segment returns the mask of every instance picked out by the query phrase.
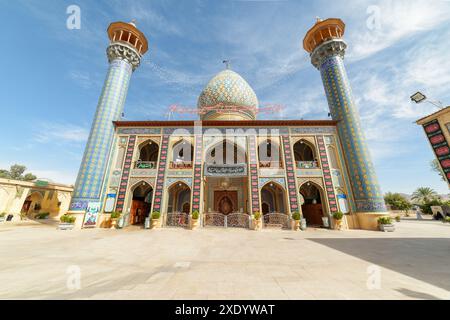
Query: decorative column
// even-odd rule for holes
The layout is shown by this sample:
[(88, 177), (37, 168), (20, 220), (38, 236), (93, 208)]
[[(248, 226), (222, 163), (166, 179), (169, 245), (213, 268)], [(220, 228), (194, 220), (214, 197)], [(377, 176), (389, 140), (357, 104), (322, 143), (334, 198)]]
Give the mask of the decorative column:
[(201, 204), (202, 196), (202, 166), (203, 144), (203, 134), (202, 129), (201, 122), (196, 122), (194, 130), (195, 147), (194, 160), (193, 158), (194, 166), (194, 176), (191, 193), (192, 193), (192, 201), (191, 203), (192, 211), (198, 210), (201, 214), (203, 212)]
[(257, 149), (256, 136), (255, 135), (248, 136), (249, 154), (249, 179), (248, 183), (249, 195), (250, 195), (249, 200), (251, 208), (250, 214), (254, 214), (257, 211), (261, 212), (259, 196), (260, 196), (259, 185), (258, 166), (256, 152), (257, 154)]
[(377, 217), (387, 214), (383, 197), (378, 184), (376, 176), (361, 127), (359, 115), (353, 97), (343, 61), (347, 45), (342, 38), (345, 30), (345, 24), (339, 19), (332, 18), (324, 21), (318, 19), (316, 23), (307, 33), (303, 41), (303, 47), (311, 55), (311, 63), (320, 71), (326, 94), (332, 118), (338, 121), (337, 127), (343, 146), (344, 154), (349, 173), (353, 195), (356, 203), (357, 213), (360, 222), (360, 226), (364, 229), (377, 229)]
[(106, 181), (107, 169), (114, 138), (114, 130), (113, 121), (120, 120), (127, 94), (129, 82), (133, 71), (139, 66), (142, 55), (148, 50), (147, 38), (135, 27), (134, 23), (114, 22), (108, 28), (108, 35), (111, 42), (107, 49), (109, 68), (99, 101), (75, 185), (72, 200), (70, 207), (71, 213), (84, 212), (90, 202), (103, 204), (102, 186)]

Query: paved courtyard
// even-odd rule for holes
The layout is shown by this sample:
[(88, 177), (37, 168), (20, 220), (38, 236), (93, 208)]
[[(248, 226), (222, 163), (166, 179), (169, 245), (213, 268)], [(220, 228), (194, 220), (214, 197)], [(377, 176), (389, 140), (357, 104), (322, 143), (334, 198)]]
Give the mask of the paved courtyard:
[(204, 229), (193, 231), (178, 229), (145, 230), (137, 228), (122, 230), (97, 229), (78, 231), (57, 231), (54, 226), (33, 224), (25, 226), (0, 225), (0, 298), (5, 299), (234, 299), (450, 299), (450, 225), (432, 221), (403, 221), (397, 224), (396, 233), (384, 233), (358, 230), (342, 231), (311, 229), (305, 232), (266, 230), (259, 232), (237, 229)]

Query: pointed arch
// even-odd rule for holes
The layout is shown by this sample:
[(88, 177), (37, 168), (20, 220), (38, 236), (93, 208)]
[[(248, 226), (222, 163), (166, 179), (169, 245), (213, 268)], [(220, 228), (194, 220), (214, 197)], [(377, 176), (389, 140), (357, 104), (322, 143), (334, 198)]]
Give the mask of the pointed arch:
[[(228, 164), (247, 163), (247, 153), (245, 149), (238, 143), (225, 138), (217, 142), (206, 150), (205, 157), (205, 162), (209, 164)], [(232, 147), (233, 149), (233, 154), (230, 156), (229, 152)]]
[(317, 153), (316, 149), (313, 144), (308, 141), (304, 139), (299, 139), (293, 146), (294, 157), (296, 164), (297, 168), (305, 169), (314, 168), (318, 168)]
[(327, 199), (323, 187), (315, 182), (310, 180), (306, 180), (299, 187), (299, 194), (303, 197), (304, 201), (301, 205), (303, 217), (306, 219), (307, 225), (314, 226), (323, 226), (323, 222), (322, 218), (327, 216), (326, 209), (326, 203)]
[(270, 180), (263, 185), (260, 190), (261, 202), (266, 203), (269, 207), (267, 213), (283, 213), (288, 214), (288, 209), (287, 194), (286, 190), (282, 185), (275, 181)]
[(258, 145), (258, 153), (259, 163), (260, 167), (265, 168), (281, 168), (282, 166), (281, 147), (279, 143), (269, 138), (262, 140)]
[(159, 156), (159, 144), (152, 139), (148, 139), (139, 144), (137, 149), (139, 154), (138, 159), (136, 163), (136, 168), (145, 169), (156, 169)]
[(170, 167), (173, 169), (179, 169), (192, 168), (193, 159), (194, 155), (194, 148), (191, 142), (183, 138), (180, 139), (180, 140), (174, 143), (172, 147)]
[(178, 212), (189, 213), (191, 205), (191, 187), (184, 182), (180, 180), (180, 181), (172, 183), (167, 189), (168, 196), (167, 209), (167, 213), (174, 213)]
[(142, 179), (133, 184), (130, 188), (131, 205), (130, 212), (130, 224), (143, 224), (146, 218), (149, 217), (150, 211), (152, 206), (154, 189), (151, 183)]

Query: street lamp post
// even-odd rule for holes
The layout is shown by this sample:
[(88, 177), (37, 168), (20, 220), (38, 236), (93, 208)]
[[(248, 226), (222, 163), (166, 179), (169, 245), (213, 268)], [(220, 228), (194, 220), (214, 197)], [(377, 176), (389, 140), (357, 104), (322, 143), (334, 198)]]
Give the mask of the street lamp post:
[(418, 104), (423, 102), (427, 102), (431, 104), (432, 104), (440, 109), (444, 108), (443, 107), (441, 102), (440, 101), (430, 100), (421, 92), (419, 91), (410, 96), (411, 101), (412, 101)]

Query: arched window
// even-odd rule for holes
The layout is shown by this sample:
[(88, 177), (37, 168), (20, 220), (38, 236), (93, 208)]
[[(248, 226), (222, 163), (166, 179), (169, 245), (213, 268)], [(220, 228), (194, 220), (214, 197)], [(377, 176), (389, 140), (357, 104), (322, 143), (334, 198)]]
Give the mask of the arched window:
[(280, 146), (276, 142), (269, 140), (271, 139), (266, 139), (259, 144), (258, 147), (259, 165), (263, 168), (278, 168), (282, 167), (282, 161), (280, 155)]
[(233, 143), (227, 140), (223, 140), (207, 151), (205, 160), (207, 164), (237, 164), (246, 162), (246, 154), (243, 148), (239, 147), (237, 143)]
[(150, 140), (140, 145), (139, 152), (139, 157), (136, 163), (136, 168), (143, 169), (152, 169), (156, 168), (158, 158), (159, 148), (158, 144)]
[(170, 164), (171, 168), (175, 169), (181, 169), (192, 168), (193, 157), (194, 149), (192, 145), (189, 141), (182, 139), (173, 145), (172, 154), (172, 160)]
[(314, 146), (308, 142), (304, 140), (300, 140), (294, 144), (294, 156), (297, 167), (302, 169), (317, 168), (318, 166), (318, 162), (314, 150)]

